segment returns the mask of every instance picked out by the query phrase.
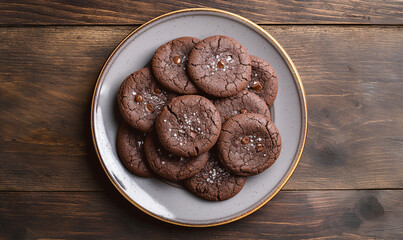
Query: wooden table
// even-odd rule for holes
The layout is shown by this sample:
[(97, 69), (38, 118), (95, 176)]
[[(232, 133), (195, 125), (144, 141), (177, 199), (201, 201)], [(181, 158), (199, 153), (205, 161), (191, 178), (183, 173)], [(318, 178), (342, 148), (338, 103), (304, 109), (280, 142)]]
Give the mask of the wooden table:
[[(378, 1), (374, 0), (286, 1), (241, 1), (201, 0), (180, 2), (173, 0), (151, 1), (82, 1), (2, 0), (0, 6), (0, 239), (113, 239), (146, 238), (224, 239), (247, 238), (291, 239), (402, 239), (403, 233), (403, 5), (401, 0)], [(90, 107), (93, 90), (99, 73), (108, 56), (122, 39), (141, 24), (159, 15), (178, 9), (205, 6), (231, 11), (258, 23), (276, 38), (292, 58), (299, 71), (306, 91), (309, 111), (309, 128), (305, 151), (295, 173), (280, 193), (260, 210), (237, 222), (212, 228), (186, 228), (165, 223), (148, 216), (127, 202), (112, 185), (101, 168), (93, 147), (90, 130)]]

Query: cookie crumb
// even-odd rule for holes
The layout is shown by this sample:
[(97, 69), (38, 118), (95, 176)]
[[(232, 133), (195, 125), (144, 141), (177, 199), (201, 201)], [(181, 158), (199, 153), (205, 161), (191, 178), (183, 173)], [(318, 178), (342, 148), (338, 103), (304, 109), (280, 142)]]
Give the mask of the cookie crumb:
[[(218, 60), (217, 67), (222, 69), (223, 68), (226, 66), (224, 65), (223, 61), (219, 61)], [(224, 70), (225, 70), (225, 69), (224, 68)]]
[(156, 87), (153, 89), (154, 93), (159, 94), (161, 93), (161, 90), (157, 87)]
[(256, 82), (252, 85), (252, 89), (258, 92), (260, 92), (263, 88), (263, 86), (259, 83), (261, 82)]
[(155, 110), (153, 105), (150, 103), (148, 104), (147, 105), (147, 110), (151, 111), (149, 112), (154, 112), (154, 110)]
[(135, 101), (137, 102), (141, 102), (143, 99), (144, 98), (140, 95), (135, 95)]
[(249, 143), (250, 139), (249, 137), (244, 137), (241, 139), (241, 143), (244, 144), (245, 144)]
[(173, 62), (176, 64), (180, 64), (182, 61), (180, 57), (177, 56), (173, 58)]

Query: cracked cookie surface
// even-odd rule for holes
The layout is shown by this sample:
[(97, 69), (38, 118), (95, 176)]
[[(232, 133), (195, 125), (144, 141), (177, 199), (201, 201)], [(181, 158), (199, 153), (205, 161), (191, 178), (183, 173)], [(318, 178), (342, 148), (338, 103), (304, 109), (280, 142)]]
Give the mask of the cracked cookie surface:
[(262, 59), (258, 57), (250, 55), (252, 70), (251, 78), (247, 87), (248, 90), (255, 93), (259, 96), (264, 99), (269, 107), (273, 104), (278, 92), (278, 79), (276, 74), (274, 70), (271, 65)]
[(162, 147), (160, 143), (157, 135), (155, 131), (149, 131), (147, 135), (144, 148), (147, 161), (150, 167), (155, 173), (164, 178), (173, 181), (180, 181), (193, 176), (199, 172), (205, 165), (208, 159), (208, 153), (201, 154), (200, 156), (194, 157), (180, 157), (173, 154), (169, 152)]
[(133, 127), (141, 131), (146, 131), (151, 128), (157, 115), (171, 98), (175, 97), (174, 94), (167, 91), (159, 84), (155, 80), (149, 68), (144, 68), (137, 71), (128, 76), (123, 82), (118, 93), (118, 103), (119, 109), (124, 120)]
[(213, 96), (220, 97), (227, 97), (235, 94), (245, 89), (250, 79), (251, 73), (251, 63), (250, 58), (245, 48), (238, 42), (231, 37), (216, 35), (207, 38), (199, 42), (189, 54), (188, 65), (188, 71), (189, 75), (195, 84), (203, 91)]
[(152, 177), (152, 172), (148, 168), (145, 157), (144, 153), (144, 149), (145, 133), (139, 131), (133, 128), (126, 123), (122, 122), (119, 127), (116, 141), (118, 154), (121, 161), (128, 170), (134, 174), (141, 177)]
[(185, 157), (196, 156), (206, 152), (212, 148), (218, 139), (221, 129), (221, 118), (218, 111), (211, 101), (204, 97), (197, 95), (184, 95), (173, 99), (162, 109), (156, 120), (155, 124), (161, 145), (170, 152), (176, 155)]
[(231, 173), (223, 167), (221, 163), (216, 156), (215, 149), (211, 149), (209, 153), (209, 159), (203, 169), (198, 173), (194, 176), (184, 181), (186, 188), (198, 196), (207, 200), (214, 201), (220, 201), (228, 199), (236, 195), (242, 189), (246, 182), (247, 178), (242, 176), (238, 176)]
[(188, 54), (193, 48), (200, 40), (196, 38), (192, 37), (182, 37), (173, 40), (163, 45), (157, 49), (152, 59), (152, 70), (157, 81), (163, 85), (163, 86), (172, 91), (181, 94), (196, 94), (200, 92), (200, 91), (189, 78), (187, 72)]
[(233, 173), (242, 176), (250, 176), (258, 174), (262, 172), (268, 168), (276, 161), (280, 154), (281, 148), (281, 138), (278, 130), (274, 124), (266, 119), (263, 115), (252, 113), (246, 113), (237, 115), (226, 121), (223, 125), (221, 134), (217, 144), (218, 148), (218, 156), (224, 166)]
[(213, 102), (220, 114), (222, 123), (223, 123), (231, 117), (239, 114), (246, 113), (256, 113), (264, 115), (270, 121), (270, 112), (266, 102), (257, 95), (247, 90), (243, 90), (242, 92), (230, 97), (226, 98), (218, 98)]

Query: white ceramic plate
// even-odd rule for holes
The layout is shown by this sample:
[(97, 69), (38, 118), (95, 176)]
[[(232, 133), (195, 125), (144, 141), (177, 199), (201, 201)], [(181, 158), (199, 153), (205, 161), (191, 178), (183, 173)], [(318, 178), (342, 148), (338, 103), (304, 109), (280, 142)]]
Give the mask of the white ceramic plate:
[[(223, 224), (237, 220), (257, 210), (272, 198), (281, 188), (291, 175), (299, 161), (305, 141), (307, 126), (307, 114), (305, 97), (302, 85), (297, 72), (289, 57), (278, 43), (266, 32), (254, 23), (237, 15), (219, 10), (211, 9), (187, 9), (166, 14), (150, 21), (134, 31), (116, 48), (105, 64), (100, 74), (93, 96), (91, 117), (92, 131), (94, 144), (101, 163), (108, 176), (118, 190), (134, 205), (150, 215), (164, 221), (176, 224), (190, 226), (210, 226)], [(173, 39), (184, 36), (192, 36), (202, 39), (213, 35), (226, 35), (232, 37), (241, 43), (247, 50), (251, 54), (262, 58), (271, 64), (277, 73), (279, 81), (279, 89), (277, 98), (271, 110), (274, 121), (280, 132), (283, 144), (280, 156), (273, 166), (257, 176), (249, 177), (246, 184), (240, 193), (228, 200), (220, 202), (211, 202), (200, 199), (186, 190), (169, 185), (157, 179), (148, 179), (137, 177), (128, 172), (118, 159), (115, 141), (118, 128), (118, 120), (115, 113), (117, 94), (120, 85), (125, 77), (146, 65), (151, 59), (153, 54), (158, 47)]]

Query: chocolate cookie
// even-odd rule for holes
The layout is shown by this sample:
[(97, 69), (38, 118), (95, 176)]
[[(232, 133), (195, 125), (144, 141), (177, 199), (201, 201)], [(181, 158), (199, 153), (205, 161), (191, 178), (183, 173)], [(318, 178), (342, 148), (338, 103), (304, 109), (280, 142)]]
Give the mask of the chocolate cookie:
[(200, 40), (196, 38), (190, 37), (182, 37), (171, 41), (165, 44), (158, 48), (153, 57), (152, 62), (152, 70), (154, 74), (156, 79), (164, 86), (168, 89), (174, 92), (181, 94), (195, 94), (199, 92), (198, 88), (197, 88), (189, 78), (187, 74), (186, 68), (188, 60), (188, 54), (193, 48)]
[(235, 174), (243, 176), (250, 176), (258, 174), (262, 172), (269, 167), (276, 161), (280, 154), (281, 148), (281, 138), (278, 130), (274, 124), (268, 120), (263, 115), (251, 113), (237, 115), (226, 121), (223, 125), (221, 134), (218, 143), (218, 155), (221, 161), (226, 168)]
[(203, 91), (213, 96), (220, 97), (227, 97), (235, 94), (245, 89), (249, 81), (251, 74), (251, 63), (249, 55), (243, 46), (235, 40), (227, 36), (211, 36), (199, 42), (189, 54), (188, 67), (188, 72), (194, 83)]
[(219, 112), (221, 117), (222, 123), (223, 123), (232, 116), (244, 113), (256, 113), (264, 115), (270, 121), (270, 112), (267, 106), (265, 101), (255, 94), (246, 90), (236, 95), (226, 98), (220, 98), (214, 101), (214, 104)]
[(157, 134), (153, 131), (148, 133), (145, 142), (145, 147), (144, 145), (146, 159), (151, 169), (160, 176), (166, 179), (173, 181), (179, 181), (193, 176), (197, 173), (203, 168), (206, 163), (208, 159), (208, 153), (204, 153), (197, 157), (179, 157), (167, 151), (160, 145)]
[(156, 120), (155, 126), (162, 146), (167, 150), (176, 155), (185, 157), (196, 156), (206, 152), (213, 147), (218, 139), (221, 129), (221, 118), (219, 113), (211, 101), (201, 96), (195, 95), (186, 95), (172, 99), (168, 105), (163, 108)]
[(126, 78), (121, 85), (118, 95), (118, 105), (122, 116), (125, 121), (133, 127), (141, 131), (146, 131), (152, 126), (157, 115), (166, 104), (168, 100), (174, 96), (173, 94), (166, 91), (156, 82), (149, 68), (144, 68), (133, 73)]
[(252, 68), (252, 72), (250, 81), (247, 88), (251, 91), (255, 93), (265, 100), (269, 108), (273, 103), (277, 95), (278, 89), (278, 79), (276, 74), (274, 70), (271, 65), (262, 59), (255, 56), (250, 55)]
[(121, 161), (128, 170), (134, 174), (141, 177), (152, 177), (152, 172), (148, 168), (145, 162), (145, 158), (143, 150), (144, 146), (145, 134), (133, 128), (126, 123), (122, 122), (119, 128), (116, 141), (118, 154)]
[(246, 182), (247, 178), (242, 176), (238, 176), (231, 173), (222, 166), (221, 162), (217, 159), (215, 151), (209, 151), (209, 160), (201, 171), (194, 176), (184, 181), (185, 187), (198, 196), (207, 200), (214, 201), (220, 201), (228, 199), (236, 195), (242, 189)]

